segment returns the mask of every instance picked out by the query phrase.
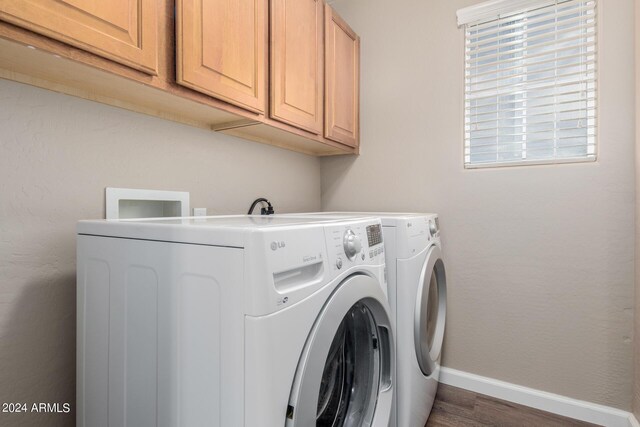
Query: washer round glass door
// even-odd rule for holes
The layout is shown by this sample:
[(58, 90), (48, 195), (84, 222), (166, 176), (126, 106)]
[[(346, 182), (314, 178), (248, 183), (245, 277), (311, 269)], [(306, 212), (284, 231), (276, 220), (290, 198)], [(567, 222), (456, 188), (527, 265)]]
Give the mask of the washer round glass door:
[[(368, 276), (356, 275), (348, 278), (336, 289), (325, 305), (310, 334), (299, 364), (287, 414), (287, 425), (301, 426), (352, 427), (369, 426), (379, 423), (386, 426), (388, 422), (391, 396), (392, 348), (389, 318), (384, 295), (377, 281)], [(388, 405), (379, 405), (380, 399), (389, 401)]]
[(363, 302), (357, 302), (344, 317), (331, 344), (323, 371), (318, 399), (316, 425), (327, 426), (362, 425), (358, 418), (370, 420), (374, 409), (374, 397), (377, 391), (380, 375), (378, 348), (379, 339), (374, 318), (369, 308)]
[(446, 276), (441, 251), (437, 246), (432, 246), (429, 250), (420, 275), (415, 311), (414, 326), (414, 335), (416, 355), (420, 368), (425, 375), (431, 375), (435, 369), (441, 352), (444, 334), (446, 314)]

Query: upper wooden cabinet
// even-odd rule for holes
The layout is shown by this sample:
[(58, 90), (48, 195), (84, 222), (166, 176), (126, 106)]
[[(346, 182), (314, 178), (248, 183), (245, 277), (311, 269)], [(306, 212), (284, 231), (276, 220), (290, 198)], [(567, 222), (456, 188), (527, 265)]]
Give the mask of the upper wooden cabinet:
[(354, 154), (359, 152), (359, 38), (337, 14), (320, 0), (0, 0), (0, 78), (9, 79), (199, 127), (312, 155)]
[(177, 82), (195, 90), (243, 107), (251, 111), (264, 113), (266, 105), (266, 75), (268, 12), (266, 0), (178, 0), (176, 5), (177, 19), (176, 47), (177, 51)]
[(326, 138), (354, 147), (359, 144), (359, 72), (360, 40), (358, 35), (327, 4), (325, 12), (325, 62), (326, 66), (325, 73), (326, 77), (325, 86), (325, 121), (324, 134)]
[(0, 19), (83, 49), (150, 74), (158, 74), (158, 9), (163, 3), (156, 0), (111, 0), (107, 1), (91, 0), (0, 0)]
[(271, 49), (270, 114), (272, 118), (316, 134), (322, 134), (323, 106), (323, 86), (324, 80), (323, 55), (323, 0), (271, 0)]

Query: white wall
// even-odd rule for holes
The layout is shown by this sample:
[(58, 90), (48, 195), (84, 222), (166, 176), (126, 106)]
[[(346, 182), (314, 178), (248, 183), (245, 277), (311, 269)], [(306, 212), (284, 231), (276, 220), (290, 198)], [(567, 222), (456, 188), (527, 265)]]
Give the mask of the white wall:
[(475, 170), (462, 169), (463, 127), (463, 31), (456, 26), (455, 10), (477, 0), (336, 0), (335, 7), (362, 37), (362, 156), (322, 159), (322, 209), (435, 211), (441, 215), (449, 288), (448, 319), (444, 357), (446, 366), (546, 391), (626, 409), (631, 407), (634, 246), (634, 146), (633, 0), (600, 0), (599, 129), (600, 154), (598, 163)]
[(69, 402), (74, 410), (70, 415), (8, 415), (0, 412), (0, 425), (73, 425), (75, 414), (75, 224), (77, 220), (104, 217), (104, 188), (108, 186), (191, 191), (192, 206), (209, 207), (211, 213), (245, 213), (254, 198), (266, 195), (279, 211), (319, 210), (320, 204), (320, 168), (316, 158), (229, 137), (11, 82), (0, 81), (0, 402)]

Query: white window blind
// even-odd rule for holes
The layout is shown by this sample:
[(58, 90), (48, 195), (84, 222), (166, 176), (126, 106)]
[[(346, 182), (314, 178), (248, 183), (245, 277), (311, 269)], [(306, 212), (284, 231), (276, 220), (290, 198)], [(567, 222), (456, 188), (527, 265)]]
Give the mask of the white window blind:
[(516, 164), (553, 163), (596, 160), (596, 0), (555, 0), (544, 5), (466, 23), (465, 98), (465, 167), (496, 166)]

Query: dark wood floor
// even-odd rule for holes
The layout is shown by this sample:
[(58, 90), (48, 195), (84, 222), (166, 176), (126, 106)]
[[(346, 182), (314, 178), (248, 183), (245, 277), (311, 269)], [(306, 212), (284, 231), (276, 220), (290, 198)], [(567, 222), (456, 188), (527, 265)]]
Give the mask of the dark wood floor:
[(446, 385), (440, 384), (431, 415), (425, 427), (491, 426), (510, 427), (523, 427), (527, 426), (538, 427), (595, 426), (592, 424), (578, 421), (535, 409)]

